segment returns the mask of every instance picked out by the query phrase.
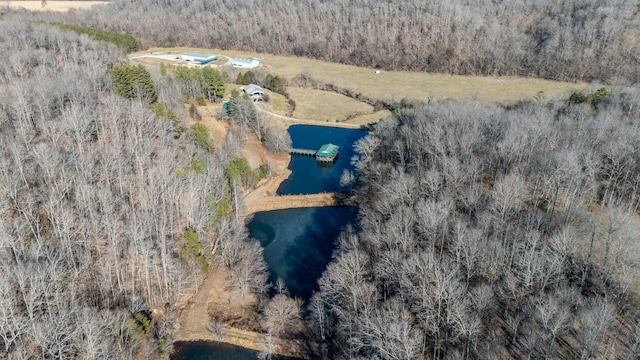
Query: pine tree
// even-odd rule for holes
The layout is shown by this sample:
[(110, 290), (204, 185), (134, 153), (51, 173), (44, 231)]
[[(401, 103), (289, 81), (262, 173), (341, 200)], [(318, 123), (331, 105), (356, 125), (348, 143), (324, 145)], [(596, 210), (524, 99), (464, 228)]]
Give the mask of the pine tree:
[(223, 97), (225, 90), (225, 81), (222, 75), (216, 70), (212, 68), (206, 67), (201, 70), (203, 82), (203, 90), (206, 96), (210, 101), (218, 99)]
[(110, 73), (113, 85), (113, 89), (115, 93), (127, 99), (132, 99), (134, 96), (134, 87), (135, 81), (131, 66), (125, 63), (114, 65), (110, 71)]
[(153, 103), (157, 101), (157, 94), (156, 89), (150, 74), (143, 65), (137, 65), (133, 66), (127, 63), (115, 64), (110, 71), (111, 76), (115, 93), (127, 99), (132, 99), (138, 97), (148, 103)]
[(132, 70), (135, 80), (136, 87), (138, 91), (138, 96), (142, 99), (149, 103), (155, 103), (157, 100), (157, 94), (156, 89), (150, 74), (144, 66), (139, 64), (132, 68)]

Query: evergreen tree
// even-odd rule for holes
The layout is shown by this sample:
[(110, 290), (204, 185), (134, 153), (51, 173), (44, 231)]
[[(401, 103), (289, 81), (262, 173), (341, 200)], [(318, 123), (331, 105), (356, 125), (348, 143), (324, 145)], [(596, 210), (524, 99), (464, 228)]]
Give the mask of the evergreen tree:
[(253, 84), (257, 82), (256, 77), (254, 73), (250, 71), (245, 72), (247, 73), (239, 73), (236, 80), (236, 84), (241, 85), (246, 85)]
[(142, 99), (149, 103), (155, 103), (157, 100), (157, 94), (156, 89), (150, 74), (144, 66), (140, 64), (132, 67), (132, 72), (134, 76), (136, 87), (137, 95)]
[(241, 71), (237, 76), (236, 81), (235, 83), (239, 85), (244, 85), (244, 75)]
[(223, 97), (225, 90), (225, 81), (222, 75), (218, 71), (210, 67), (206, 67), (201, 70), (202, 75), (204, 95), (211, 101), (215, 101), (215, 100)]
[(115, 64), (110, 71), (111, 76), (115, 93), (127, 99), (131, 99), (138, 97), (148, 103), (153, 103), (157, 101), (157, 96), (156, 89), (150, 74), (143, 65), (137, 65), (133, 66), (127, 63)]
[(133, 73), (130, 65), (125, 63), (123, 63), (114, 65), (110, 71), (111, 78), (113, 83), (113, 89), (115, 93), (127, 99), (132, 99), (134, 96), (134, 86), (135, 82)]
[(274, 76), (270, 74), (268, 74), (265, 79), (265, 85), (264, 83), (265, 88), (266, 88), (274, 92), (284, 95), (286, 94), (286, 90), (284, 82), (278, 75)]

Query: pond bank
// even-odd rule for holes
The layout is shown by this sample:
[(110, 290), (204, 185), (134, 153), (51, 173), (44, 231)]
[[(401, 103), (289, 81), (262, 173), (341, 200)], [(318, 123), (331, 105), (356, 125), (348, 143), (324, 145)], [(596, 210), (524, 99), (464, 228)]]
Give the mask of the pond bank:
[[(225, 343), (260, 352), (264, 350), (264, 335), (258, 332), (245, 330), (229, 326), (223, 326), (218, 336), (210, 329), (209, 308), (213, 305), (221, 311), (234, 313), (234, 316), (241, 316), (248, 311), (252, 311), (254, 304), (257, 300), (253, 295), (248, 295), (243, 298), (236, 291), (230, 290), (229, 275), (226, 268), (218, 261), (206, 276), (197, 292), (186, 303), (181, 305), (180, 325), (175, 334), (174, 343), (183, 342), (208, 342)], [(274, 352), (279, 355), (298, 358), (308, 358), (305, 348), (301, 343), (287, 340), (274, 339)]]

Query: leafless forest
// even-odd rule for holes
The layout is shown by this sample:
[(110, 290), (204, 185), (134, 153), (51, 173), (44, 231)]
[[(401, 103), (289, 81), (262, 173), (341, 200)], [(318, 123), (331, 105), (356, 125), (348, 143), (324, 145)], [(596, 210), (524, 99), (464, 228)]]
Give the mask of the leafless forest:
[[(155, 114), (140, 100), (129, 101), (113, 94), (107, 68), (125, 55), (117, 48), (50, 27), (0, 20), (0, 53), (4, 54), (0, 72), (0, 275), (0, 359), (110, 359), (155, 358), (170, 350), (171, 336), (176, 320), (172, 305), (186, 295), (193, 294), (208, 264), (202, 256), (218, 252), (230, 268), (234, 284), (244, 291), (261, 291), (267, 276), (259, 243), (248, 240), (243, 225), (230, 219), (230, 202), (240, 190), (225, 174), (229, 161), (237, 156), (239, 141), (233, 135), (215, 151), (198, 145), (190, 131), (179, 130), (182, 124)], [(156, 77), (158, 100), (185, 118), (180, 87), (169, 78)]]
[[(100, 10), (77, 11), (68, 15), (66, 21), (129, 33), (142, 40), (145, 45), (197, 46), (303, 56), (338, 62), (396, 70), (414, 70), (458, 74), (531, 76), (562, 80), (622, 80), (636, 82), (640, 81), (640, 7), (635, 0), (510, 0), (444, 1), (424, 0), (418, 1), (334, 0), (328, 1), (256, 0), (145, 0), (135, 1), (117, 0)], [(61, 15), (52, 13), (57, 21)]]
[(638, 107), (629, 108), (629, 100), (638, 105), (639, 97), (627, 94), (596, 105), (564, 103), (547, 105), (529, 102), (510, 109), (450, 103), (435, 104), (402, 112), (379, 124), (371, 135), (358, 143), (360, 175), (354, 192), (360, 204), (360, 232), (343, 234), (333, 261), (320, 280), (320, 289), (309, 310), (319, 337), (333, 340), (336, 352), (346, 358), (389, 359), (436, 359), (545, 358), (584, 359), (599, 358), (636, 359), (640, 353), (640, 304), (638, 297), (638, 204), (640, 127)]
[(261, 308), (267, 338), (305, 335), (317, 343), (326, 343), (331, 358), (370, 359), (610, 358), (635, 360), (640, 352), (639, 276), (640, 90), (640, 8), (637, 1), (339, 1), (160, 1), (114, 1), (107, 6), (63, 14), (6, 13), (0, 21), (0, 325), (0, 358), (19, 359), (153, 359), (169, 354), (176, 314), (172, 306), (196, 290), (214, 255), (229, 269), (232, 283), (242, 293), (265, 293), (267, 275), (260, 245), (249, 238), (237, 215), (242, 190), (256, 183), (239, 154), (243, 131), (253, 131), (276, 151), (288, 147), (290, 141), (260, 118), (250, 102), (238, 97), (231, 102), (231, 130), (224, 144), (213, 144), (201, 127), (186, 128), (185, 89), (194, 96), (203, 88), (151, 71), (153, 98), (133, 94), (130, 101), (114, 94), (109, 70), (126, 56), (116, 47), (25, 19), (60, 21), (131, 33), (148, 46), (199, 46), (299, 55), (366, 66), (462, 74), (519, 75), (568, 80), (596, 80), (613, 85), (588, 94), (576, 94), (565, 101), (549, 104), (543, 96), (508, 108), (464, 103), (398, 104), (391, 118), (376, 125), (371, 134), (357, 144), (359, 176), (351, 193), (360, 207), (359, 229), (342, 234), (335, 257), (319, 281), (320, 289), (303, 307), (276, 283), (276, 295)]

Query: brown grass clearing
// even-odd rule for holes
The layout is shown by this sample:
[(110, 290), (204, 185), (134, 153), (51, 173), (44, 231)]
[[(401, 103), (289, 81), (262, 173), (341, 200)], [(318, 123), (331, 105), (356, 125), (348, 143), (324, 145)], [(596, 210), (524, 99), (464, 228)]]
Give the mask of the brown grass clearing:
[(304, 88), (288, 87), (287, 91), (295, 102), (296, 107), (292, 117), (297, 118), (321, 121), (344, 121), (350, 116), (355, 113), (360, 113), (369, 114), (373, 112), (372, 106), (340, 94), (326, 91)]
[(407, 99), (421, 101), (433, 99), (476, 100), (482, 103), (495, 103), (508, 104), (523, 100), (531, 100), (538, 92), (543, 91), (547, 99), (567, 98), (573, 90), (587, 88), (585, 83), (571, 83), (520, 77), (496, 77), (466, 76), (400, 71), (381, 71), (378, 75), (373, 68), (358, 67), (305, 58), (213, 49), (185, 48), (154, 48), (142, 53), (132, 54), (132, 56), (143, 54), (150, 51), (179, 53), (187, 51), (195, 51), (230, 56), (258, 56), (263, 58), (262, 64), (271, 73), (289, 80), (302, 73), (306, 73), (318, 81), (335, 85), (374, 99), (395, 100)]
[(269, 112), (284, 116), (286, 116), (288, 107), (287, 106), (287, 99), (283, 95), (269, 91), (267, 91), (269, 97), (269, 101), (265, 103), (265, 107), (269, 110)]
[(107, 1), (47, 1), (45, 6), (42, 6), (42, 1), (0, 1), (0, 7), (6, 6), (10, 8), (23, 8), (30, 11), (49, 11), (66, 12), (72, 9), (84, 9), (96, 5), (104, 5), (110, 3)]
[[(200, 123), (206, 126), (212, 139), (217, 149), (224, 143), (229, 127), (228, 122), (217, 120), (216, 115), (221, 108), (222, 104), (215, 103), (213, 104), (207, 104), (207, 106), (198, 106), (197, 109), (203, 120), (197, 121), (189, 117), (188, 120), (188, 127), (196, 123)], [(187, 114), (190, 105), (186, 103), (185, 108)]]
[(354, 124), (359, 125), (364, 125), (377, 122), (381, 120), (386, 118), (392, 114), (391, 111), (385, 110), (381, 110), (374, 113), (370, 114), (359, 115), (345, 121), (344, 123)]

